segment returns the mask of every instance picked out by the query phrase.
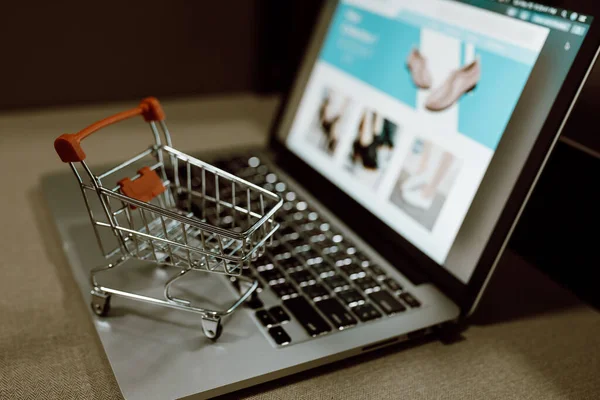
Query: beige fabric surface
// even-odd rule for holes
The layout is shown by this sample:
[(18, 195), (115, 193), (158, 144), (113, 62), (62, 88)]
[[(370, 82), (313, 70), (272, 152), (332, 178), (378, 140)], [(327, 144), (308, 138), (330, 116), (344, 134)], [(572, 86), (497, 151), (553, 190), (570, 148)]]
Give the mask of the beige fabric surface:
[[(449, 344), (433, 341), (410, 347), (396, 347), (338, 363), (233, 394), (229, 398), (277, 399), (282, 398), (362, 399), (367, 398), (397, 399), (401, 398), (478, 399), (488, 398), (517, 399), (600, 399), (600, 316), (510, 252), (504, 258), (501, 268), (472, 325), (463, 335), (464, 340)], [(43, 173), (66, 170), (52, 149), (53, 139), (61, 133), (77, 131), (86, 125), (111, 113), (127, 108), (133, 104), (113, 104), (106, 106), (24, 112), (0, 115), (0, 173), (4, 190), (0, 199), (1, 234), (0, 253), (0, 399), (94, 399), (121, 398), (120, 392), (89, 317), (87, 309), (67, 265), (39, 188), (39, 180)], [(258, 144), (264, 140), (277, 100), (239, 96), (219, 99), (165, 101), (164, 105), (176, 147), (188, 152), (201, 151), (236, 145)], [(88, 156), (99, 163), (118, 160), (130, 155), (147, 128), (128, 122), (124, 130), (112, 129), (93, 139)]]

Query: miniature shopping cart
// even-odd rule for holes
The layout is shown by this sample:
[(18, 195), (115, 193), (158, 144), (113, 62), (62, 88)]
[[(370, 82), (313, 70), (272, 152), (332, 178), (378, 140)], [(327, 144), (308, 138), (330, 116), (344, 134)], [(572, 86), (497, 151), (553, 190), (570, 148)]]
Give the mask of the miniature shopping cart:
[[(62, 161), (69, 164), (78, 181), (100, 249), (109, 264), (90, 270), (92, 309), (97, 315), (104, 316), (109, 312), (111, 295), (201, 314), (203, 334), (216, 341), (222, 331), (221, 319), (230, 314), (257, 292), (258, 282), (242, 274), (243, 269), (264, 252), (278, 226), (273, 217), (283, 200), (277, 195), (174, 149), (166, 124), (164, 112), (156, 99), (147, 98), (136, 108), (115, 115), (100, 121), (75, 134), (64, 134), (56, 139), (54, 146)], [(154, 139), (154, 144), (125, 162), (99, 175), (94, 174), (85, 161), (86, 156), (81, 147), (82, 140), (103, 127), (140, 115), (149, 123)], [(171, 295), (170, 289), (173, 283), (194, 271), (234, 276), (243, 283), (239, 298), (227, 309), (219, 311), (193, 306), (191, 301)], [(97, 279), (97, 275), (122, 265), (129, 260), (139, 260), (156, 264), (157, 268), (174, 267), (178, 271), (161, 286), (162, 296), (143, 295), (101, 285)]]

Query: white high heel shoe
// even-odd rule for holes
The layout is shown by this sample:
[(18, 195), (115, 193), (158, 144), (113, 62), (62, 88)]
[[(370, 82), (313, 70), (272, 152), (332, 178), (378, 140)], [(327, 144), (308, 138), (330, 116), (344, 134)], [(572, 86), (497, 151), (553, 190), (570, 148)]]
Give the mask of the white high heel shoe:
[(410, 205), (417, 208), (424, 210), (428, 210), (432, 206), (433, 202), (435, 196), (427, 197), (423, 196), (423, 191), (418, 189), (416, 190), (410, 190), (402, 193), (402, 197), (405, 202)]

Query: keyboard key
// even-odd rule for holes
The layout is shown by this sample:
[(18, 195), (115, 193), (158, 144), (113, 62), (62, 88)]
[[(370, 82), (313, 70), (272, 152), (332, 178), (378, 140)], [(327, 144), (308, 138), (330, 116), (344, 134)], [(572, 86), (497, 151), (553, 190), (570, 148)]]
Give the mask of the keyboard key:
[(337, 296), (346, 304), (350, 307), (353, 307), (360, 304), (364, 302), (364, 298), (357, 290), (353, 289), (348, 290), (337, 293)]
[(296, 254), (307, 260), (308, 260), (320, 257), (320, 255), (318, 252), (308, 245), (304, 245), (306, 246), (300, 246), (294, 249), (295, 253)]
[(298, 267), (302, 267), (303, 263), (300, 259), (292, 257), (292, 258), (285, 259), (279, 260), (277, 261), (280, 266), (285, 270), (293, 269)]
[(300, 296), (282, 301), (286, 307), (304, 328), (310, 336), (315, 336), (332, 331), (327, 323), (317, 312), (309, 302), (302, 296)]
[(347, 327), (355, 325), (357, 322), (355, 318), (342, 306), (338, 300), (334, 298), (323, 300), (317, 303), (316, 304), (319, 309), (329, 320), (335, 327), (339, 329), (343, 329)]
[(319, 223), (322, 221), (320, 217), (317, 212), (313, 211), (312, 211), (308, 213), (308, 220), (312, 222)]
[(323, 285), (319, 284), (313, 284), (315, 285), (305, 286), (303, 289), (304, 293), (309, 297), (315, 301), (317, 301), (330, 294), (330, 293)]
[(318, 224), (316, 224), (313, 222), (308, 222), (310, 223), (306, 223), (299, 226), (300, 230), (305, 233), (314, 232), (315, 234), (320, 231)]
[(267, 265), (272, 263), (268, 256), (264, 255), (261, 256), (256, 259), (257, 260), (252, 261), (252, 265), (256, 267), (257, 268), (265, 267)]
[[(328, 256), (335, 261), (336, 256), (341, 250), (338, 246), (334, 244), (334, 245), (327, 247), (323, 248), (322, 250), (323, 254)], [(341, 254), (342, 258), (346, 257), (346, 254), (342, 253)]]
[(285, 345), (291, 343), (291, 339), (289, 335), (287, 334), (283, 328), (279, 326), (276, 326), (269, 329), (269, 333), (275, 342), (279, 345)]
[(388, 314), (392, 314), (405, 311), (407, 308), (398, 301), (390, 294), (386, 291), (380, 291), (369, 294), (369, 298), (381, 308), (381, 309)]
[(289, 283), (288, 282), (284, 282), (273, 286), (271, 286), (271, 288), (275, 293), (275, 294), (281, 298), (286, 298), (291, 296), (297, 293), (296, 289)]
[[(325, 238), (319, 238), (322, 239), (314, 243), (318, 243), (321, 248), (329, 247), (334, 246), (338, 246), (338, 244), (334, 242), (331, 238), (331, 237), (332, 236), (322, 229), (323, 228), (321, 225), (321, 233), (325, 235)], [(316, 234), (319, 235), (321, 234)]]
[(253, 176), (248, 179), (250, 182), (260, 186), (261, 185), (264, 183), (265, 183), (265, 177), (262, 175), (258, 174)]
[(329, 224), (323, 221), (323, 220), (320, 220), (316, 221), (310, 221), (310, 222), (303, 225), (302, 226), (304, 231), (308, 233), (312, 236), (312, 235), (325, 234), (331, 229)]
[(295, 222), (299, 225), (303, 225), (307, 223), (314, 222), (318, 222), (319, 220), (319, 215), (315, 212), (310, 212), (307, 210), (302, 210), (304, 211), (300, 211), (296, 212), (287, 218)]
[(403, 286), (391, 278), (387, 278), (383, 281), (389, 289), (394, 292), (397, 292), (403, 290)]
[(399, 297), (412, 308), (416, 308), (421, 306), (421, 303), (413, 296), (409, 293), (405, 292), (401, 294), (400, 293)]
[(260, 165), (255, 169), (256, 174), (266, 175), (269, 171), (268, 167), (264, 165)]
[(355, 247), (349, 246), (351, 247), (346, 248), (346, 254), (350, 255), (351, 256), (355, 254), (356, 254), (357, 251)]
[(343, 236), (339, 234), (335, 234), (332, 238), (332, 240), (335, 244), (336, 243), (340, 244), (344, 242), (344, 238)]
[(293, 233), (296, 232), (293, 226), (289, 225), (284, 225), (279, 228), (277, 232), (282, 236), (288, 235)]
[(331, 232), (331, 227), (329, 223), (323, 222), (315, 225), (318, 225), (320, 230), (323, 232)]
[(386, 278), (386, 274), (384, 270), (379, 266), (375, 265), (371, 265), (367, 268), (376, 279), (381, 280)]
[(295, 281), (298, 285), (303, 286), (314, 284), (316, 282), (315, 279), (314, 275), (307, 270), (302, 270), (298, 271), (292, 272), (289, 275), (291, 279)]
[(308, 244), (302, 244), (304, 245), (296, 246), (293, 250), (293, 254), (297, 256), (298, 255), (304, 255), (302, 254), (308, 252), (311, 250), (311, 246)]
[(371, 304), (362, 304), (364, 305), (359, 305), (351, 309), (357, 317), (363, 322), (365, 322), (379, 318), (382, 316), (380, 312), (375, 309)]
[(286, 220), (295, 222), (296, 224), (301, 225), (306, 223), (309, 222), (308, 217), (308, 215), (304, 212), (295, 212), (285, 216)]
[(269, 327), (274, 325), (278, 322), (266, 311), (264, 310), (260, 310), (255, 313), (255, 314), (257, 318), (265, 327)]
[(363, 254), (358, 252), (356, 252), (355, 255), (356, 259), (358, 260), (360, 265), (363, 267), (368, 267), (372, 264), (371, 263), (370, 259)]
[(271, 315), (277, 322), (282, 323), (290, 321), (290, 318), (287, 312), (280, 306), (275, 306), (268, 310)]
[(306, 263), (307, 265), (312, 267), (313, 266), (317, 265), (326, 264), (325, 260), (321, 257), (319, 257), (321, 256), (310, 259), (308, 259)]
[(345, 287), (349, 285), (348, 281), (342, 276), (340, 274), (336, 274), (336, 275), (331, 276), (324, 278), (323, 277), (323, 282), (327, 284), (331, 289), (336, 290), (340, 290)]
[(303, 256), (306, 258), (306, 264), (310, 266), (310, 265), (314, 265), (323, 263), (325, 261), (324, 260), (320, 255), (316, 254), (313, 255), (311, 254)]
[(245, 304), (248, 308), (253, 309), (258, 309), (263, 307), (264, 305), (263, 303), (257, 295), (251, 295), (249, 299), (247, 300)]
[(295, 232), (295, 233), (290, 234), (282, 237), (280, 240), (288, 245), (292, 247), (295, 247), (301, 245), (306, 244), (306, 239)]
[(308, 207), (308, 204), (304, 201), (298, 201), (298, 203), (296, 205), (296, 209), (299, 211), (307, 211)]
[(319, 276), (323, 278), (335, 274), (335, 268), (330, 264), (326, 262), (323, 262), (323, 263), (309, 266), (313, 272), (314, 272)]
[(296, 193), (291, 191), (288, 191), (285, 196), (285, 199), (290, 202), (292, 202), (298, 199)]
[(290, 251), (283, 251), (285, 252), (278, 253), (274, 253), (272, 254), (274, 259), (278, 261), (284, 260), (288, 259), (292, 257), (292, 252)]
[(281, 242), (274, 242), (271, 246), (267, 248), (267, 249), (269, 253), (274, 255), (275, 256), (289, 251), (288, 247), (283, 243)]
[(293, 248), (304, 245), (307, 245), (307, 238), (300, 236), (297, 238), (291, 239), (285, 242), (289, 245), (289, 246)]
[(309, 241), (312, 245), (313, 246), (317, 248), (322, 249), (328, 248), (335, 245), (325, 234), (320, 233), (315, 235), (314, 235), (309, 238)]
[(320, 230), (319, 225), (311, 222), (300, 226), (301, 231), (302, 231), (304, 236), (310, 237), (322, 234), (324, 233)]
[(355, 280), (354, 283), (362, 290), (366, 292), (370, 292), (375, 290), (379, 288), (379, 283), (372, 278), (370, 277), (363, 277), (365, 278), (360, 278)]
[(282, 273), (279, 269), (280, 268), (273, 267), (273, 268), (260, 271), (259, 273), (263, 279), (271, 285), (275, 284), (280, 283), (284, 280), (284, 277)]
[[(352, 263), (352, 258), (343, 250), (338, 247), (338, 251), (329, 255), (330, 258), (336, 263), (340, 262), (341, 263), (349, 264)], [(332, 247), (336, 247), (338, 246), (334, 246)]]
[(350, 263), (352, 264), (345, 264), (339, 267), (339, 269), (343, 271), (349, 278), (353, 280), (355, 279), (362, 278), (366, 277), (366, 273), (361, 267), (356, 264)]
[(307, 232), (307, 236), (309, 236), (309, 241), (310, 243), (318, 245), (318, 247), (325, 247), (322, 243), (326, 241), (328, 237), (324, 234), (317, 231), (313, 231), (315, 232)]
[(277, 176), (273, 173), (271, 173), (266, 176), (266, 178), (267, 182), (273, 184), (277, 182), (278, 181)]
[(243, 269), (242, 267), (241, 275), (250, 278), (254, 278), (254, 271), (250, 268), (248, 268), (244, 267)]
[(347, 266), (347, 265), (351, 265), (353, 264), (353, 260), (349, 257), (344, 257), (340, 259), (335, 261), (335, 265), (338, 267)]
[[(295, 255), (300, 257), (303, 259), (308, 260), (306, 261), (313, 259), (320, 259), (321, 261), (317, 260), (316, 262), (322, 262), (322, 258), (320, 254), (314, 249), (309, 245), (304, 245), (300, 246), (297, 246), (293, 251)], [(311, 263), (315, 263), (314, 261)]]

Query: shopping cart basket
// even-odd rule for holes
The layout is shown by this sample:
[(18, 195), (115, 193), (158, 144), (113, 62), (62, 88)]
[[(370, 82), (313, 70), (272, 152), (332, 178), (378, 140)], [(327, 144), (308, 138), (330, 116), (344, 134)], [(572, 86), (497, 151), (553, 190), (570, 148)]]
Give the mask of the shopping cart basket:
[[(283, 202), (280, 196), (236, 177), (211, 165), (189, 156), (173, 148), (164, 113), (156, 98), (146, 98), (136, 108), (111, 116), (94, 124), (75, 134), (63, 134), (55, 140), (54, 147), (62, 161), (69, 164), (78, 181), (94, 232), (101, 251), (109, 263), (91, 270), (90, 277), (91, 283), (92, 309), (99, 317), (109, 313), (111, 295), (201, 314), (203, 332), (208, 338), (216, 340), (222, 332), (221, 319), (230, 314), (257, 292), (258, 282), (242, 274), (243, 269), (264, 252), (278, 226), (273, 216)], [(86, 156), (81, 147), (81, 141), (101, 128), (140, 115), (149, 123), (155, 143), (130, 159), (98, 175), (94, 174), (85, 161)], [(228, 309), (217, 311), (194, 306), (191, 301), (171, 295), (170, 290), (173, 283), (193, 271), (233, 275), (247, 287)], [(96, 278), (98, 274), (116, 268), (131, 259), (141, 260), (155, 264), (160, 268), (167, 266), (178, 268), (178, 272), (165, 282), (161, 296), (148, 296), (101, 285)], [(97, 208), (92, 207), (92, 202), (100, 204)]]

